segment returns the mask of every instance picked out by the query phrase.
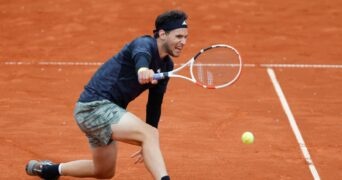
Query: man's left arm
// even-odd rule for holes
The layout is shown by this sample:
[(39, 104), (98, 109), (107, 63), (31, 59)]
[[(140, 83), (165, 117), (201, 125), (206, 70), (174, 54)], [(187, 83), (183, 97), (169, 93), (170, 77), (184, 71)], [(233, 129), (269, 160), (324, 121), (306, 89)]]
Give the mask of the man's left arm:
[[(158, 126), (161, 114), (162, 104), (165, 92), (166, 92), (168, 83), (170, 79), (166, 77), (166, 79), (161, 80), (153, 87), (149, 89), (148, 102), (147, 101), (146, 114), (146, 123), (147, 123), (156, 128), (158, 128)], [(162, 69), (160, 70), (163, 72), (167, 72), (173, 70), (174, 65), (172, 59), (169, 59), (164, 65)]]
[(158, 126), (161, 114), (161, 110), (163, 99), (164, 93), (162, 92), (158, 92), (154, 89), (150, 89), (149, 92), (148, 96), (148, 100), (146, 108), (146, 123), (147, 123), (156, 128), (158, 128)]

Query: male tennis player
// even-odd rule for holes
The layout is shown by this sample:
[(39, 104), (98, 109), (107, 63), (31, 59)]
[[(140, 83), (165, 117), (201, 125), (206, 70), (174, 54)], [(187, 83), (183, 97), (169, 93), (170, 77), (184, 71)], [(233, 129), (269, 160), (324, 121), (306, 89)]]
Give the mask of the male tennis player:
[[(85, 87), (81, 94), (74, 111), (75, 118), (78, 125), (88, 138), (90, 144), (92, 155), (92, 160), (78, 160), (64, 163), (56, 164), (49, 161), (41, 161), (31, 160), (26, 166), (26, 173), (33, 176), (38, 176), (45, 179), (57, 179), (61, 176), (86, 177), (92, 177), (101, 179), (114, 177), (115, 173), (117, 150), (117, 145), (114, 141), (120, 141), (141, 146), (141, 150), (132, 156), (136, 158), (136, 162), (144, 162), (147, 168), (154, 178), (158, 180), (170, 180), (160, 148), (159, 141), (159, 136), (157, 128), (161, 112), (161, 106), (168, 82), (168, 79), (158, 81), (153, 79), (153, 74), (160, 71), (165, 72), (173, 69), (173, 62), (170, 56), (175, 57), (179, 57), (188, 37), (187, 23), (186, 25), (187, 16), (184, 12), (177, 10), (172, 10), (159, 15), (156, 19), (155, 24), (154, 37), (148, 36), (142, 36), (134, 40), (128, 44), (117, 54), (102, 65), (93, 76)], [(137, 117), (126, 111), (127, 105), (144, 91), (148, 89), (149, 91), (146, 113), (146, 124)]]

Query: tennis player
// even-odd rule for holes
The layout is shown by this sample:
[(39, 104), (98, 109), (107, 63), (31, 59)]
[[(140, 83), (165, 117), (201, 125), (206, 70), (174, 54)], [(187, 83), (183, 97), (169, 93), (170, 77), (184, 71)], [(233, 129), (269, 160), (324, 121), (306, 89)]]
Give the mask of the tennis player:
[[(154, 37), (148, 35), (139, 37), (129, 43), (119, 52), (100, 67), (93, 76), (85, 87), (75, 107), (74, 115), (77, 123), (88, 139), (92, 154), (92, 160), (77, 160), (58, 164), (47, 160), (42, 161), (30, 160), (26, 166), (27, 175), (38, 176), (46, 180), (57, 179), (61, 176), (84, 177), (91, 177), (100, 179), (111, 178), (115, 177), (115, 173), (117, 154), (117, 146), (116, 141), (120, 141), (136, 145), (141, 146), (141, 150), (133, 155), (137, 162), (144, 162), (148, 170), (156, 180), (170, 180), (160, 147), (159, 140), (158, 126), (163, 98), (168, 83), (168, 79), (158, 81), (153, 79), (154, 72), (166, 72), (173, 69), (173, 62), (171, 57), (179, 57), (186, 42), (188, 35), (187, 22), (186, 24), (187, 16), (185, 12), (177, 10), (172, 10), (159, 15), (155, 21)], [(146, 123), (131, 113), (126, 111), (127, 105), (144, 91), (149, 89), (148, 100), (146, 110)]]

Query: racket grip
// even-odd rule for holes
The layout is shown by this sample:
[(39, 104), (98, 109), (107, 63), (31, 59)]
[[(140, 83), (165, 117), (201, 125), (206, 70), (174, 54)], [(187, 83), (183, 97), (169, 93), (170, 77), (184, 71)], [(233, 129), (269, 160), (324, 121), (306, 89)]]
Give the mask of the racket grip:
[(161, 80), (166, 78), (167, 77), (167, 73), (157, 73), (153, 75), (153, 79), (156, 80)]

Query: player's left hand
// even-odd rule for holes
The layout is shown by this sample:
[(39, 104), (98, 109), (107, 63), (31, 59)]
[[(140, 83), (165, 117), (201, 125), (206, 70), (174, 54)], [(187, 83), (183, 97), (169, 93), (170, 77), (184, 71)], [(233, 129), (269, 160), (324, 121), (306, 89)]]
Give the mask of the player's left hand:
[(131, 155), (131, 158), (135, 158), (136, 159), (134, 163), (135, 163), (135, 164), (144, 162), (144, 160), (142, 152), (143, 152), (141, 148), (140, 150)]

